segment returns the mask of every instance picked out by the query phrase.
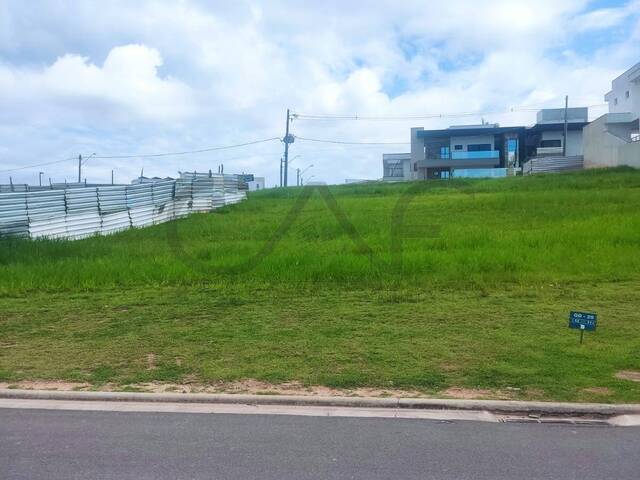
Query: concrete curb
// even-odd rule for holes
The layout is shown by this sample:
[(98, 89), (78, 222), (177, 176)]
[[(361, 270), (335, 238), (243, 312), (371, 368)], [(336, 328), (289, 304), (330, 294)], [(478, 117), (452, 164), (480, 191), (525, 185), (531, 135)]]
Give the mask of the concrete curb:
[(62, 391), (0, 389), (0, 399), (47, 400), (80, 401), (125, 402), (194, 403), (263, 405), (282, 405), (295, 406), (377, 408), (396, 409), (485, 411), (498, 414), (513, 415), (535, 415), (555, 417), (576, 417), (609, 418), (614, 416), (640, 414), (640, 404), (602, 404), (480, 400), (401, 398), (347, 397), (317, 396), (271, 395), (153, 393)]

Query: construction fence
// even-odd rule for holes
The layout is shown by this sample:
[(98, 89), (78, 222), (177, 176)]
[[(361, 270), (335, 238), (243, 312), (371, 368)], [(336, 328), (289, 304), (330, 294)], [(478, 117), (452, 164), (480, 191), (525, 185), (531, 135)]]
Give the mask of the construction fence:
[(99, 234), (106, 235), (132, 228), (139, 228), (157, 224), (183, 217), (195, 212), (207, 212), (227, 205), (234, 204), (246, 199), (246, 184), (239, 175), (207, 174), (192, 173), (175, 180), (163, 180), (127, 185), (74, 186), (66, 188), (54, 188), (5, 193), (0, 193), (0, 237), (47, 238), (79, 239)]
[(529, 175), (539, 173), (549, 173), (580, 170), (584, 168), (584, 160), (583, 156), (548, 156), (533, 158), (523, 164), (523, 175)]

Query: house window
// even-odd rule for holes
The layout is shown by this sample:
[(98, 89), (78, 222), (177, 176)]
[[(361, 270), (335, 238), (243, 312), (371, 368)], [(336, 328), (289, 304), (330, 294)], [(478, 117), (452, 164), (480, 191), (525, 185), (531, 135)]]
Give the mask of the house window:
[(455, 145), (454, 148), (456, 150), (463, 150), (463, 145)]
[(552, 140), (542, 140), (540, 143), (540, 147), (543, 148), (561, 147), (562, 143), (560, 139), (556, 139)]
[(450, 157), (450, 147), (448, 146), (442, 146), (440, 149), (440, 158), (443, 159), (449, 159)]
[(614, 105), (618, 105), (618, 98), (615, 98), (614, 101)]
[(467, 151), (471, 152), (472, 151), (491, 151), (492, 149), (492, 145), (490, 144), (468, 144), (467, 147)]
[(417, 162), (416, 161), (413, 165), (413, 168), (414, 172), (417, 172), (418, 170)]
[(384, 177), (403, 177), (403, 164), (399, 161), (397, 162), (393, 162), (385, 163), (385, 168)]
[(626, 91), (625, 96), (627, 99), (630, 97), (630, 91)]

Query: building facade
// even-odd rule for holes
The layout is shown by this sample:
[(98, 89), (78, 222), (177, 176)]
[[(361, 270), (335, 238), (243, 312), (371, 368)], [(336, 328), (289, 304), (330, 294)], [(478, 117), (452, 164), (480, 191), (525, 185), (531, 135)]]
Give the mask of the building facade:
[[(583, 129), (588, 123), (588, 107), (575, 108), (545, 109), (538, 112), (535, 125), (529, 127), (521, 126), (502, 127), (498, 124), (460, 125), (438, 130), (427, 130), (420, 128), (411, 128), (411, 153), (383, 154), (383, 181), (390, 181), (438, 179), (457, 177), (478, 176), (493, 177), (506, 176), (529, 160), (548, 156), (580, 158), (583, 154)], [(565, 140), (565, 114), (567, 123), (567, 134)]]
[(640, 168), (640, 62), (612, 81), (612, 90), (605, 95), (605, 99), (608, 104), (609, 112), (588, 125), (584, 131), (584, 162), (585, 168), (613, 167), (623, 165)]
[(425, 130), (421, 128), (411, 128), (411, 180), (448, 178), (455, 174), (456, 170), (505, 168), (517, 164), (521, 151), (521, 140), (524, 127), (501, 127), (497, 124), (483, 124), (479, 125), (452, 126), (447, 129), (439, 130)]
[(411, 179), (411, 153), (392, 153), (390, 154), (383, 154), (383, 181), (392, 182), (403, 181), (407, 181)]
[(249, 192), (250, 191), (256, 191), (263, 190), (265, 187), (265, 177), (258, 177), (254, 176), (252, 180), (247, 182)]
[(605, 95), (605, 100), (609, 106), (609, 113), (631, 113), (634, 119), (640, 118), (640, 63), (638, 63), (612, 81), (612, 90)]

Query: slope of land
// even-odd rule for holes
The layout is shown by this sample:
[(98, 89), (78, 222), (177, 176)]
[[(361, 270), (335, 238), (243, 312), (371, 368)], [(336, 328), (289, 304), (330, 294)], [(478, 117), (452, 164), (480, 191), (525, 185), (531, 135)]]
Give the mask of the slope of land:
[[(437, 395), (449, 391), (480, 391), (486, 396), (562, 400), (640, 402), (640, 383), (615, 376), (619, 371), (640, 371), (640, 171), (620, 169), (506, 179), (347, 186), (264, 191), (252, 194), (244, 204), (150, 228), (73, 242), (0, 240), (0, 381), (53, 380), (123, 387), (161, 381), (173, 384), (221, 385), (250, 379), (275, 384), (285, 382), (341, 388), (403, 389)], [(566, 327), (569, 310), (596, 311), (599, 315), (598, 330), (579, 345), (577, 332)]]

